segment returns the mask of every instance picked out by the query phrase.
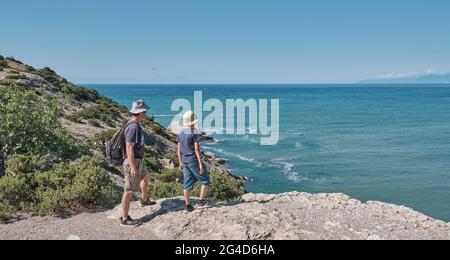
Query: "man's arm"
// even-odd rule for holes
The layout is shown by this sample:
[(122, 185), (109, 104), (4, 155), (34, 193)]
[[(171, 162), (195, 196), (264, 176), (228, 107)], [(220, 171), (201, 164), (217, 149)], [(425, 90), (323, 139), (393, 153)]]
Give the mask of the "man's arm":
[(195, 153), (197, 157), (199, 164), (200, 168), (200, 172), (202, 175), (205, 171), (204, 162), (203, 164), (203, 159), (201, 151), (200, 143), (196, 142), (195, 143)]
[(135, 143), (127, 143), (126, 148), (126, 150), (127, 158), (131, 168), (131, 172), (130, 174), (132, 178), (137, 178), (138, 176), (138, 171), (136, 162), (135, 157), (134, 149), (135, 145)]

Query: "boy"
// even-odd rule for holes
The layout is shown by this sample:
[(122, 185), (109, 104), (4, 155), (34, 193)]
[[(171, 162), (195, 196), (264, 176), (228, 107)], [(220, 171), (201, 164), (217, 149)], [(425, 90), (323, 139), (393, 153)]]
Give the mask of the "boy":
[(203, 207), (207, 205), (205, 200), (208, 187), (210, 184), (210, 178), (207, 172), (203, 161), (200, 143), (201, 135), (195, 128), (197, 122), (196, 115), (190, 111), (183, 114), (183, 126), (180, 133), (178, 135), (178, 156), (181, 170), (183, 171), (184, 179), (185, 212), (190, 213), (196, 209), (191, 205), (190, 194), (196, 181), (200, 181), (202, 185), (201, 188), (199, 207)]

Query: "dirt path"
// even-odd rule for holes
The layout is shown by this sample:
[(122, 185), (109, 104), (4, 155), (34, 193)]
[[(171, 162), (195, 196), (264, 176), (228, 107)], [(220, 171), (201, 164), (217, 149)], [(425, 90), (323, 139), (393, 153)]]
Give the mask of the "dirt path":
[(26, 219), (9, 224), (4, 224), (0, 225), (0, 239), (5, 240), (95, 240), (153, 240), (157, 238), (147, 229), (140, 228), (128, 228), (120, 227), (118, 220), (108, 219), (105, 212), (87, 213), (64, 219), (55, 217), (34, 217)]

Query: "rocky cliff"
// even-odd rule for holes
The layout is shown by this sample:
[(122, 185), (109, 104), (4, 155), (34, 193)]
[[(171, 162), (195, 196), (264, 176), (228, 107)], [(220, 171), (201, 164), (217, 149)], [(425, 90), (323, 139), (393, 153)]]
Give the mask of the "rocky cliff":
[(133, 229), (119, 227), (120, 206), (108, 212), (86, 213), (70, 218), (41, 218), (35, 217), (8, 225), (0, 225), (0, 239), (146, 239), (181, 240), (187, 239), (198, 240), (284, 240), (371, 240), (450, 239), (450, 224), (430, 218), (409, 208), (378, 202), (362, 203), (343, 194), (321, 194), (313, 195), (305, 193), (287, 193), (278, 195), (246, 194), (239, 202), (211, 204), (207, 207), (186, 215), (182, 210), (183, 206), (182, 198), (165, 199), (159, 200), (157, 205), (141, 209), (137, 204), (133, 204), (131, 211), (135, 218), (139, 218), (145, 223), (140, 227)]

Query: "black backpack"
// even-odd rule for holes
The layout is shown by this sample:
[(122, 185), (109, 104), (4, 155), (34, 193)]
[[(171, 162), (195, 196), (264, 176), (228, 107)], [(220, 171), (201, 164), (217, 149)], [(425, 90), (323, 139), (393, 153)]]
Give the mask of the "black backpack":
[(123, 163), (125, 159), (125, 138), (124, 133), (127, 127), (136, 122), (128, 122), (125, 126), (116, 132), (111, 140), (107, 142), (106, 147), (106, 154), (107, 158), (109, 158), (112, 164), (116, 166), (121, 166)]

